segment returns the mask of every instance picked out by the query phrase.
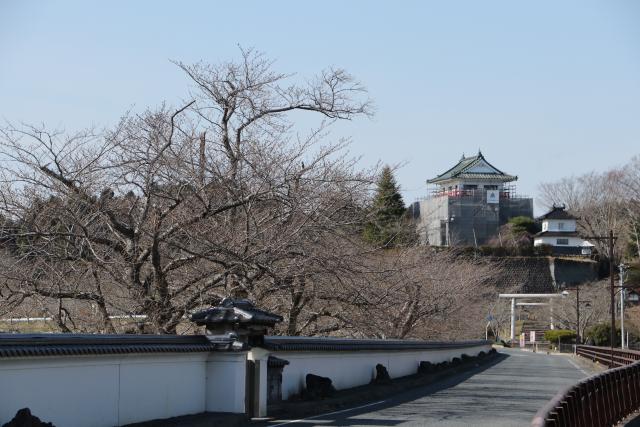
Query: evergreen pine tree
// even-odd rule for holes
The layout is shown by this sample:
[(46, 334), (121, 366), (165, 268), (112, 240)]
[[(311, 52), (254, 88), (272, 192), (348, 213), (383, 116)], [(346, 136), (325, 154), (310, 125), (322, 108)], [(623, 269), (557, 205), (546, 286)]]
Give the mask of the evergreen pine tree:
[(391, 247), (407, 239), (406, 224), (403, 224), (403, 218), (406, 210), (403, 199), (390, 167), (385, 165), (377, 183), (377, 190), (372, 204), (371, 221), (365, 226), (364, 237), (369, 242), (380, 246)]

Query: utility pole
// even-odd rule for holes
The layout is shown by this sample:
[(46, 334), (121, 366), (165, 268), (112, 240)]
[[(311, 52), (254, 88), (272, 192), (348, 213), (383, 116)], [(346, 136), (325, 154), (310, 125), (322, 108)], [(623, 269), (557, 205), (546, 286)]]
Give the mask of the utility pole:
[(615, 297), (614, 286), (615, 288), (614, 279), (614, 237), (613, 232), (611, 229), (609, 232), (609, 252), (610, 296), (611, 320), (611, 333), (610, 337), (611, 341), (610, 367), (613, 368), (614, 366), (614, 359), (615, 333)]
[(624, 318), (624, 303), (625, 295), (624, 278), (626, 271), (626, 265), (622, 263), (619, 266), (619, 274), (620, 286), (619, 284), (620, 292), (620, 308), (621, 330), (621, 348), (623, 349), (628, 348), (628, 343), (625, 339)]
[(591, 236), (585, 237), (586, 239), (603, 240), (607, 240), (609, 248), (609, 264), (610, 286), (610, 307), (611, 321), (610, 344), (610, 368), (614, 367), (615, 329), (615, 299), (614, 266), (614, 244), (616, 237), (614, 237), (613, 230), (609, 230), (608, 236)]
[(578, 345), (581, 344), (582, 339), (580, 331), (580, 305), (585, 303), (587, 307), (590, 307), (590, 300), (582, 301), (580, 299), (580, 287), (578, 283), (575, 288), (567, 288), (560, 294), (564, 297), (569, 295), (569, 291), (575, 290), (576, 292), (576, 342)]
[(576, 320), (577, 324), (576, 329), (577, 335), (576, 339), (578, 344), (581, 344), (580, 323), (580, 309), (579, 305), (580, 303), (579, 296), (579, 292), (580, 286), (578, 285), (580, 284), (576, 285)]

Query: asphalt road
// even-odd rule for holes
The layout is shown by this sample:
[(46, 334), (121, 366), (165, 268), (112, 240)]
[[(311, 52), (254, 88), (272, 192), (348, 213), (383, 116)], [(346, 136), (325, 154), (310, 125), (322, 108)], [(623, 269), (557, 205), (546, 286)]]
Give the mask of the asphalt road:
[(491, 426), (528, 426), (537, 410), (561, 389), (589, 375), (565, 355), (547, 355), (506, 349), (501, 352), (500, 361), (473, 371), (462, 373), (440, 382), (392, 396), (385, 400), (353, 408), (299, 420), (280, 419), (269, 423), (269, 427), (330, 426)]

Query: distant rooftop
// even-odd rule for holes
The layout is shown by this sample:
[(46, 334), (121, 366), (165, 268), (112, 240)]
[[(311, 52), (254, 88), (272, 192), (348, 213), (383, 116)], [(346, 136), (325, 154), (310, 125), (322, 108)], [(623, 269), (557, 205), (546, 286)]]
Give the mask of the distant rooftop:
[(556, 219), (560, 220), (571, 219), (577, 220), (578, 218), (572, 215), (566, 211), (566, 207), (564, 205), (560, 206), (553, 205), (552, 209), (548, 212), (540, 217), (539, 218), (540, 220), (549, 219)]
[(458, 163), (450, 169), (434, 178), (427, 180), (427, 183), (440, 183), (456, 179), (462, 179), (491, 180), (503, 182), (509, 182), (517, 180), (517, 176), (510, 175), (501, 171), (489, 163), (479, 150), (477, 156), (468, 157), (462, 156)]

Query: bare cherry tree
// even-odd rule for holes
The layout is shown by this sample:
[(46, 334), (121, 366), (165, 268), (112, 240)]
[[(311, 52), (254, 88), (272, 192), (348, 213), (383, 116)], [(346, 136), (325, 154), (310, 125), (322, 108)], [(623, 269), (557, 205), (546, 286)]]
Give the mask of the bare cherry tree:
[[(579, 299), (577, 299), (575, 287), (567, 291), (568, 295), (561, 299), (554, 300), (554, 318), (559, 328), (568, 329), (578, 331), (580, 337), (585, 337), (585, 332), (591, 327), (600, 322), (605, 322), (609, 320), (609, 294), (608, 281), (604, 281), (580, 284)], [(579, 326), (577, 322), (578, 316), (579, 309)]]
[[(186, 102), (175, 109), (167, 106), (125, 116), (113, 130), (67, 134), (32, 125), (6, 125), (0, 132), (1, 177), (0, 200), (6, 268), (0, 273), (2, 298), (11, 307), (38, 300), (55, 318), (61, 330), (76, 330), (74, 319), (97, 322), (95, 328), (107, 332), (115, 330), (112, 315), (146, 315), (156, 333), (173, 333), (185, 315), (197, 307), (215, 304), (225, 295), (243, 294), (261, 302), (282, 298), (282, 310), (289, 310), (289, 321), (297, 330), (298, 293), (322, 279), (351, 270), (340, 256), (342, 248), (348, 248), (363, 219), (362, 206), (369, 193), (374, 173), (356, 169), (356, 162), (346, 156), (344, 141), (323, 145), (326, 127), (334, 120), (349, 119), (372, 112), (365, 89), (342, 69), (330, 69), (301, 85), (289, 75), (277, 73), (262, 54), (243, 50), (241, 60), (218, 65), (178, 63), (195, 87)], [(295, 136), (290, 112), (315, 113), (326, 120), (305, 138)]]
[(486, 263), (479, 262), (453, 251), (438, 252), (426, 247), (414, 247), (387, 251), (384, 255), (370, 258), (368, 272), (361, 276), (367, 286), (354, 287), (360, 292), (349, 292), (354, 301), (345, 306), (341, 315), (352, 334), (387, 338), (458, 339), (470, 337), (478, 338), (485, 333), (477, 327), (487, 315), (482, 302), (495, 299), (496, 294), (490, 285), (494, 274), (499, 274), (499, 268), (492, 268)]
[[(621, 182), (623, 175), (621, 171), (616, 169), (603, 173), (589, 173), (581, 176), (564, 178), (556, 182), (540, 184), (541, 202), (548, 207), (554, 205), (564, 205), (580, 219), (578, 223), (579, 231), (588, 236), (606, 236), (609, 230), (613, 230), (616, 235), (625, 234), (627, 223), (627, 217), (625, 213), (625, 202), (621, 194)], [(603, 240), (594, 240), (593, 242), (602, 254), (608, 254), (607, 243)], [(617, 239), (616, 253), (618, 253), (622, 245), (623, 239)]]
[(622, 178), (620, 184), (620, 195), (624, 205), (627, 218), (628, 229), (630, 242), (635, 246), (635, 252), (640, 257), (640, 156), (634, 156), (622, 169)]

